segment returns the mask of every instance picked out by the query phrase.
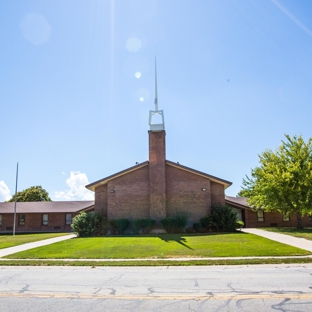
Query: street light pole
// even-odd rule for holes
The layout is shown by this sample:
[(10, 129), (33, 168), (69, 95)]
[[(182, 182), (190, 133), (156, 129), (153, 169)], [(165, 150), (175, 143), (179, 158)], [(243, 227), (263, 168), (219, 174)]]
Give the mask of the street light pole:
[(17, 195), (17, 191), (18, 175), (18, 163), (17, 161), (16, 177), (16, 181), (15, 196), (14, 212), (13, 230), (13, 236), (15, 235), (16, 219), (16, 207)]

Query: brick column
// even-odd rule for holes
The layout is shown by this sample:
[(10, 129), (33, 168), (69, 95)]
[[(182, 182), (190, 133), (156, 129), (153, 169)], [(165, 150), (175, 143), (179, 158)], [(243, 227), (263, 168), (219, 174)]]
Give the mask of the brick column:
[(159, 131), (149, 131), (149, 178), (150, 200), (150, 217), (158, 221), (166, 217), (166, 202), (165, 165), (166, 158), (165, 145), (165, 133), (164, 129)]

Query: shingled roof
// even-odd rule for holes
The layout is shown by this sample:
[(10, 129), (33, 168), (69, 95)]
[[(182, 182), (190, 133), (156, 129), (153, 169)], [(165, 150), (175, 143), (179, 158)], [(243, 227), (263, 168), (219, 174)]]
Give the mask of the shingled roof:
[[(107, 183), (109, 181), (126, 174), (139, 169), (148, 165), (150, 161), (146, 161), (144, 162), (139, 164), (131, 167), (99, 180), (91, 183), (85, 186), (88, 189), (94, 191), (97, 186), (103, 185)], [(205, 173), (185, 166), (176, 163), (168, 160), (166, 160), (166, 165), (169, 165), (177, 168), (209, 179), (213, 181), (224, 185), (224, 189), (225, 189), (232, 185), (232, 182), (227, 181), (211, 175)]]
[[(94, 201), (47, 201), (43, 202), (16, 202), (16, 212), (19, 213), (75, 213), (79, 212), (92, 210), (94, 205)], [(14, 202), (0, 202), (0, 214), (10, 213), (14, 213)]]
[(247, 198), (241, 197), (241, 198), (239, 197), (225, 196), (225, 203), (235, 207), (238, 208), (249, 209), (251, 208), (247, 202)]

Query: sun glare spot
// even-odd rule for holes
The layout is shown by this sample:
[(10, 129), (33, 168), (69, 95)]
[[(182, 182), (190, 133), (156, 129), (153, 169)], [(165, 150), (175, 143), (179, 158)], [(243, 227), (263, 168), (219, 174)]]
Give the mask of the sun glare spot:
[(135, 75), (135, 77), (139, 79), (141, 77), (141, 73), (140, 72), (136, 72)]
[(37, 14), (26, 14), (21, 21), (20, 26), (21, 31), (24, 38), (28, 41), (35, 45), (40, 45), (44, 44), (48, 42), (51, 34), (51, 28), (44, 16)]
[(148, 89), (144, 88), (142, 88), (137, 91), (137, 95), (139, 99), (141, 102), (146, 101), (149, 99), (150, 95)]
[(126, 49), (130, 52), (137, 52), (141, 49), (142, 45), (141, 40), (135, 37), (129, 37), (127, 41), (125, 47), (126, 45)]

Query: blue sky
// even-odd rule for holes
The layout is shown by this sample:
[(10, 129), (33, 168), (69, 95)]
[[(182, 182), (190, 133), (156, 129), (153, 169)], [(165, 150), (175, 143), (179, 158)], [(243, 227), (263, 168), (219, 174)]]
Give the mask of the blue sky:
[(168, 159), (232, 182), (232, 186), (226, 190), (226, 195), (235, 196), (240, 189), (243, 177), (258, 164), (258, 154), (268, 148), (275, 149), (286, 135), (302, 135), (307, 140), (311, 135), (312, 87), (312, 2), (308, 0), (104, 0), (36, 0), (20, 1), (2, 0), (0, 4), (0, 103), (1, 107), (0, 156), (0, 201), (8, 199), (15, 191), (16, 162), (19, 162), (19, 191), (34, 185), (40, 185), (47, 190), (53, 200), (93, 199), (93, 194), (85, 190), (84, 185), (148, 159), (148, 115), (154, 101), (154, 59), (156, 54), (157, 60), (159, 109), (164, 110)]

